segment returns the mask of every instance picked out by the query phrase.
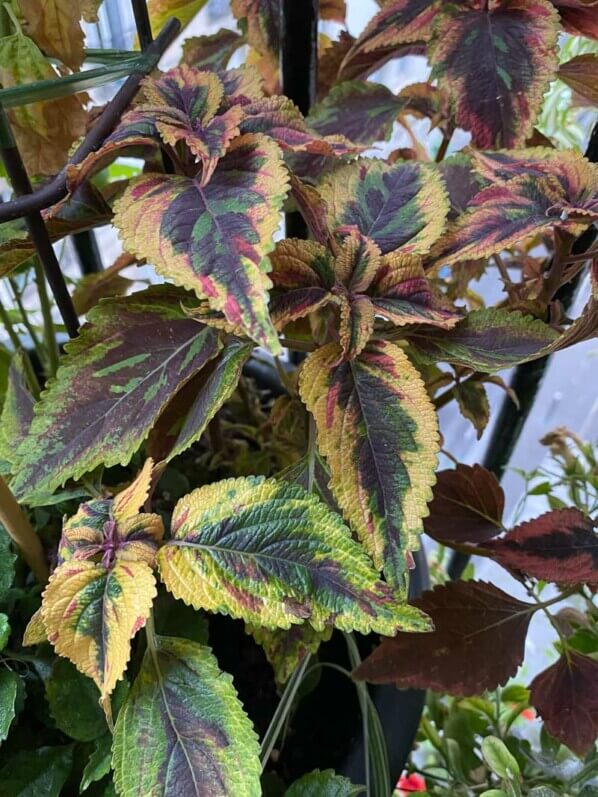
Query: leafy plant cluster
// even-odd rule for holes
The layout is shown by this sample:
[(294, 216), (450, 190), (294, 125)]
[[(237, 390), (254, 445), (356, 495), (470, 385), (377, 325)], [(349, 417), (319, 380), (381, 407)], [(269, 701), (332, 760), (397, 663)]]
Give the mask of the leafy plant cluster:
[[(4, 735), (18, 750), (22, 700), (49, 743), (35, 749), (35, 768), (8, 762), (0, 778), (8, 794), (24, 794), (51, 775), (50, 795), (72, 788), (107, 795), (257, 795), (312, 658), (334, 629), (344, 632), (369, 739), (366, 791), (381, 796), (390, 787), (379, 724), (362, 680), (428, 688), (468, 697), (505, 683), (521, 664), (527, 627), (533, 614), (579, 593), (589, 616), (596, 577), (596, 536), (591, 507), (561, 507), (509, 530), (503, 524), (504, 497), (495, 476), (476, 465), (435, 473), (441, 444), (437, 411), (453, 399), (481, 435), (488, 420), (487, 385), (509, 389), (498, 373), (593, 337), (598, 329), (598, 273), (593, 263), (588, 303), (579, 319), (569, 319), (560, 294), (594, 256), (592, 225), (598, 218), (598, 167), (575, 150), (561, 150), (534, 128), (550, 81), (558, 76), (591, 95), (596, 58), (558, 65), (558, 37), (563, 30), (598, 39), (591, 2), (387, 0), (357, 40), (344, 32), (320, 54), (319, 102), (306, 117), (280, 92), (278, 2), (232, 0), (240, 30), (187, 40), (181, 65), (145, 79), (136, 100), (98, 150), (65, 170), (70, 194), (44, 214), (52, 240), (112, 222), (125, 251), (110, 269), (79, 284), (75, 298), (87, 321), (59, 355), (43, 273), (34, 265), (43, 323), (36, 329), (21, 299), (35, 250), (21, 222), (5, 224), (0, 245), (0, 270), (15, 297), (16, 311), (2, 307), (2, 320), (16, 350), (7, 374), (0, 437), (4, 525), (42, 586), (41, 607), (24, 569), (6, 599), (20, 636), (6, 626)], [(531, 684), (531, 699), (550, 733), (579, 755), (589, 755), (597, 734), (595, 650), (582, 649), (559, 629), (560, 659)], [(242, 620), (273, 666), (282, 698), (261, 744), (232, 683), (208, 647), (209, 613)], [(57, 59), (76, 73), (85, 53), (69, 60), (63, 32), (79, 30), (83, 4), (37, 3), (34, 25), (29, 2), (15, 2), (8, 13), (5, 86), (32, 80), (22, 48)], [(522, 601), (485, 582), (444, 583), (408, 603), (408, 581), (423, 530), (450, 548), (493, 557), (527, 586), (531, 602)], [(387, 61), (414, 52), (427, 54), (431, 78), (396, 95), (366, 78)], [(282, 789), (287, 796), (359, 794), (362, 788), (329, 772), (316, 772)], [(389, 137), (395, 120), (411, 133), (413, 146), (377, 159), (363, 156), (365, 148)], [(36, 115), (54, 107), (49, 100), (12, 113), (23, 152), (32, 130), (46, 135)], [(496, 307), (485, 307), (471, 283), (488, 271), (502, 281), (505, 296)], [(123, 267), (151, 265), (166, 282), (130, 293)], [(409, 118), (426, 117), (442, 139), (434, 157), (412, 133)], [(150, 3), (154, 25), (171, 11), (187, 22), (204, 3)], [(277, 239), (282, 213), (301, 213), (310, 237)], [(382, 635), (381, 645), (361, 664), (353, 632)], [(249, 381), (258, 368), (285, 394), (270, 401)], [(471, 146), (446, 158), (456, 128), (471, 133)], [(344, 3), (322, 2), (322, 17), (344, 21)], [(38, 370), (21, 344), (22, 324), (40, 356)], [(233, 51), (248, 44), (248, 65), (228, 69)], [(139, 158), (144, 167), (133, 175), (117, 165), (123, 155)], [(285, 349), (305, 357), (297, 368), (281, 357)], [(539, 596), (543, 581), (558, 585), (553, 598)], [(77, 692), (91, 697), (78, 708), (68, 703)], [(29, 160), (32, 173), (48, 173)]]

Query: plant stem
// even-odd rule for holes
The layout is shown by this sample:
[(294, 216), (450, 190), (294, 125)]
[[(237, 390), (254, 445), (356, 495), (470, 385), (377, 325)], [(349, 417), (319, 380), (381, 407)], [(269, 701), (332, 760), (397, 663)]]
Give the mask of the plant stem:
[(23, 362), (28, 385), (34, 397), (37, 399), (40, 393), (40, 387), (38, 379), (28, 354), (23, 348), (19, 338), (13, 327), (9, 314), (0, 301), (0, 320), (4, 326), (15, 350), (21, 352), (23, 357)]
[(41, 362), (43, 363), (45, 359), (45, 352), (40, 342), (34, 329), (29, 320), (27, 311), (26, 311), (22, 301), (22, 295), (15, 280), (9, 276), (9, 281), (17, 307), (21, 315), (22, 321), (33, 343), (35, 349)]
[(435, 158), (436, 163), (441, 162), (445, 158), (452, 136), (453, 130), (444, 133)]
[(54, 325), (51, 312), (51, 305), (47, 289), (44, 271), (37, 257), (35, 263), (35, 274), (41, 309), (44, 326), (44, 333), (46, 346), (48, 357), (48, 370), (47, 377), (54, 376), (58, 368), (59, 356), (59, 351), (56, 339)]
[(275, 744), (283, 727), (286, 718), (292, 707), (296, 695), (305, 673), (308, 668), (311, 657), (312, 656), (308, 654), (298, 667), (294, 671), (286, 685), (277, 708), (267, 729), (261, 744), (261, 759), (262, 769), (265, 769)]
[(49, 576), (49, 570), (44, 551), (39, 538), (3, 478), (0, 475), (0, 521), (5, 527), (9, 535), (19, 549), (24, 559), (40, 583), (44, 585), (47, 581)]

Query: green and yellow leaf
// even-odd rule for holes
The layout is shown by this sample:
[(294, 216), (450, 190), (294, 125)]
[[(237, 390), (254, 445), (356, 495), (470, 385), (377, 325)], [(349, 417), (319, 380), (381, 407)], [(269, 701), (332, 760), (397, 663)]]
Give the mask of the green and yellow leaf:
[(270, 629), (248, 624), (246, 629), (263, 649), (267, 659), (274, 671), (276, 682), (283, 685), (308, 654), (315, 654), (321, 643), (330, 639), (333, 630), (331, 626), (321, 631), (316, 631), (308, 622), (293, 626), (289, 630)]
[(383, 569), (387, 579), (394, 586), (403, 587), (411, 552), (419, 546), (418, 537), (431, 495), (439, 444), (436, 415), (419, 374), (401, 349), (388, 341), (372, 340), (357, 359), (339, 363), (340, 348), (335, 344), (326, 345), (309, 356), (300, 374), (300, 396), (314, 416), (318, 432), (318, 447), (327, 459), (332, 475), (330, 486), (345, 516), (379, 569)]
[(172, 517), (172, 538), (159, 550), (158, 561), (161, 577), (170, 593), (196, 608), (224, 613), (267, 628), (285, 628), (307, 621), (319, 632), (332, 625), (344, 630), (375, 631), (392, 636), (401, 626), (424, 631), (426, 622), (422, 615), (397, 599), (386, 584), (380, 581), (367, 557), (340, 518), (316, 498), (295, 485), (259, 476), (227, 480), (200, 488), (178, 502)]
[(54, 572), (43, 594), (42, 615), (48, 638), (59, 655), (69, 658), (81, 672), (93, 679), (99, 689), (104, 704), (124, 672), (130, 656), (131, 639), (146, 623), (156, 591), (155, 579), (150, 567), (142, 562), (118, 562), (110, 569), (92, 562), (73, 559), (62, 564)]
[(279, 214), (287, 189), (287, 177), (280, 150), (272, 140), (258, 134), (238, 137), (219, 162), (209, 183), (201, 187), (199, 180), (177, 175), (145, 174), (133, 181), (115, 205), (115, 224), (119, 229), (125, 248), (152, 263), (160, 273), (207, 299), (213, 309), (222, 311), (231, 324), (242, 326), (251, 338), (277, 352), (281, 348), (268, 313), (267, 298), (269, 264), (266, 256), (273, 247), (272, 237), (279, 224)]
[(261, 771), (258, 739), (234, 689), (231, 676), (221, 671), (209, 648), (181, 638), (159, 637), (148, 648), (140, 672), (118, 717), (114, 737), (112, 761), (116, 786), (120, 797), (143, 797), (165, 795), (193, 797), (261, 797), (260, 777)]
[(17, 352), (13, 357), (8, 374), (8, 380), (5, 397), (0, 416), (0, 459), (7, 463), (9, 471), (13, 470), (19, 460), (15, 452), (28, 434), (33, 416), (35, 400), (29, 389), (26, 378), (23, 353)]
[(327, 205), (327, 220), (329, 229), (334, 232), (347, 233), (354, 229), (374, 242), (383, 255), (399, 249), (406, 254), (425, 254), (443, 231), (448, 210), (448, 204), (443, 183), (436, 169), (432, 166), (418, 162), (406, 162), (390, 165), (380, 160), (363, 159), (358, 162), (344, 166), (334, 171), (324, 182), (321, 187), (322, 198)]

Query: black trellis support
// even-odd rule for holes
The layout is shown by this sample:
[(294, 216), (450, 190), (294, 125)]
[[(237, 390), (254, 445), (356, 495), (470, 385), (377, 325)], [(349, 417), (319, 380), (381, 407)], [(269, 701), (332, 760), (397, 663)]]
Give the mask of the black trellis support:
[[(24, 218), (28, 229), (60, 313), (70, 338), (77, 336), (79, 322), (59, 264), (53, 249), (41, 212), (67, 196), (66, 167), (47, 185), (34, 192), (13, 136), (5, 110), (0, 104), (0, 153), (13, 189), (18, 198), (0, 206), (0, 222)], [(152, 40), (150, 23), (145, 0), (132, 0), (138, 35), (144, 53), (150, 56), (145, 69), (131, 74), (112, 100), (108, 103), (97, 121), (77, 149), (69, 163), (78, 164), (88, 155), (98, 149), (117, 124), (122, 114), (136, 94), (141, 80), (154, 66), (180, 30), (180, 22), (170, 18), (154, 42)], [(88, 250), (89, 259), (93, 257), (93, 252)]]
[[(518, 409), (509, 397), (504, 397), (494, 429), (487, 450), (483, 465), (500, 479), (504, 473), (527, 419), (532, 409), (549, 362), (551, 357), (545, 357), (520, 365), (515, 369), (511, 385), (520, 400)], [(470, 557), (462, 553), (454, 551), (451, 557), (448, 568), (449, 577), (453, 580), (457, 580), (462, 576)], [(590, 249), (596, 238), (597, 233), (596, 226), (591, 226), (575, 241), (571, 252), (577, 255), (582, 254)], [(581, 274), (559, 290), (556, 295), (566, 310), (571, 305)], [(598, 162), (598, 122), (593, 129), (585, 156), (592, 162)]]
[[(280, 56), (283, 93), (295, 103), (304, 115), (307, 115), (311, 107), (315, 103), (317, 91), (319, 0), (282, 0), (280, 7)], [(308, 238), (307, 227), (300, 212), (286, 213), (285, 221), (286, 237)]]

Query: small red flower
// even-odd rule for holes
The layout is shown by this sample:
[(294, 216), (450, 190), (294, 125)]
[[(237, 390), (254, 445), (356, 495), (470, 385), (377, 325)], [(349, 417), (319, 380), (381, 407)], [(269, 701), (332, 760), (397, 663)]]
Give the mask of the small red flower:
[(417, 773), (413, 773), (408, 775), (405, 774), (401, 776), (396, 786), (400, 797), (406, 797), (410, 794), (416, 792), (422, 792), (426, 791), (426, 783), (424, 777)]
[(534, 709), (533, 708), (529, 708), (527, 709), (526, 709), (521, 712), (521, 716), (525, 719), (529, 721), (534, 720), (536, 717), (536, 713)]

